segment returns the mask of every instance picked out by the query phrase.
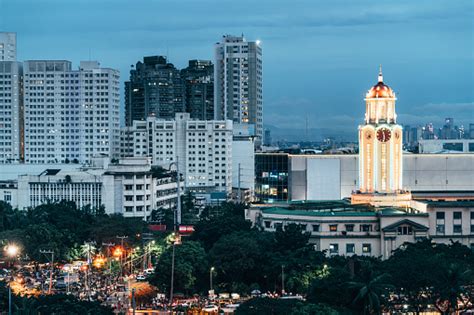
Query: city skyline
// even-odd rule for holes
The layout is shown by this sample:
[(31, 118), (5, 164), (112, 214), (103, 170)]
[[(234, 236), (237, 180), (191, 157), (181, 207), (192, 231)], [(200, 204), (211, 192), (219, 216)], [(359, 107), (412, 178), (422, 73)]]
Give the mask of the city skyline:
[[(472, 43), (472, 29), (469, 25), (474, 13), (471, 2), (424, 1), (413, 4), (407, 2), (369, 6), (339, 1), (334, 4), (319, 3), (315, 6), (305, 1), (290, 6), (288, 2), (280, 1), (272, 8), (264, 3), (255, 3), (252, 15), (236, 12), (232, 17), (211, 0), (197, 3), (186, 2), (184, 7), (169, 3), (167, 11), (160, 10), (160, 4), (140, 2), (135, 8), (124, 5), (110, 7), (108, 1), (94, 4), (94, 12), (90, 12), (87, 1), (64, 4), (57, 2), (3, 1), (0, 5), (0, 27), (5, 31), (17, 32), (18, 60), (39, 59), (67, 59), (76, 64), (85, 59), (100, 60), (104, 66), (121, 69), (121, 91), (130, 69), (130, 65), (148, 55), (167, 55), (170, 62), (183, 69), (190, 59), (213, 59), (213, 46), (224, 34), (243, 35), (250, 40), (261, 40), (266, 53), (263, 62), (263, 101), (265, 126), (287, 129), (302, 128), (308, 119), (308, 127), (336, 131), (351, 131), (360, 123), (362, 98), (366, 88), (375, 82), (378, 65), (382, 63), (387, 83), (393, 87), (399, 98), (399, 122), (410, 125), (442, 122), (445, 117), (454, 117), (458, 123), (466, 125), (474, 120), (472, 87), (473, 83)], [(209, 21), (189, 19), (192, 15), (208, 13), (218, 17)], [(89, 23), (75, 22), (69, 14), (76, 16), (82, 12), (89, 14)], [(27, 2), (31, 9), (16, 18), (14, 12)], [(54, 11), (57, 18), (48, 22), (37, 15)], [(174, 10), (180, 13), (169, 19), (168, 13)], [(144, 4), (149, 5), (149, 11), (138, 10)], [(58, 22), (63, 26), (59, 29), (54, 27)], [(291, 75), (299, 79), (287, 80)], [(288, 107), (292, 108), (290, 115), (286, 111)], [(27, 19), (36, 23), (23, 23)], [(158, 16), (150, 18), (152, 12)]]

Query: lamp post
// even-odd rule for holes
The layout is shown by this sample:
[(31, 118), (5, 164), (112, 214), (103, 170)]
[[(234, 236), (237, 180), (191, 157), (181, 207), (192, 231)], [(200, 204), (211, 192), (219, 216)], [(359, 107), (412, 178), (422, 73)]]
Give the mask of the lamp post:
[[(13, 261), (17, 256), (19, 252), (19, 248), (17, 245), (13, 244), (10, 244), (5, 247), (6, 256), (7, 255)], [(8, 291), (8, 314), (11, 315), (12, 315), (12, 300), (11, 283), (11, 279), (9, 284)]]
[(212, 293), (213, 289), (213, 273), (215, 269), (215, 267), (211, 267), (210, 270), (210, 290)]

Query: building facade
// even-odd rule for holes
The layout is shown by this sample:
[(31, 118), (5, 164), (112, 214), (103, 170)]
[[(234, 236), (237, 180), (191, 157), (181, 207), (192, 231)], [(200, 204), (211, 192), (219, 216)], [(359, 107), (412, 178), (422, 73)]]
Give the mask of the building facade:
[(118, 153), (120, 132), (120, 113), (119, 71), (113, 69), (100, 67), (99, 63), (95, 61), (81, 62), (78, 70), (72, 70), (71, 62), (60, 60), (36, 60), (24, 62), (24, 163), (59, 163), (73, 161), (80, 163), (87, 163), (95, 156), (103, 155), (111, 157), (116, 157)]
[(225, 35), (221, 41), (215, 45), (215, 58), (214, 77), (215, 81), (214, 90), (214, 103), (215, 119), (219, 120), (230, 119), (236, 124), (254, 124), (256, 133), (256, 144), (260, 147), (263, 137), (263, 102), (262, 79), (262, 49), (259, 41), (253, 42), (246, 41), (244, 37)]
[(16, 48), (17, 44), (16, 39), (16, 33), (6, 32), (0, 32), (0, 62), (5, 61), (16, 61), (16, 55), (17, 53)]
[(15, 61), (0, 61), (0, 163), (17, 163), (23, 161), (23, 135), (24, 131), (23, 126), (23, 106), (22, 83), (22, 63)]
[(382, 205), (407, 204), (411, 197), (409, 193), (402, 189), (403, 163), (402, 154), (403, 150), (402, 127), (396, 121), (397, 117), (395, 109), (396, 96), (392, 89), (383, 82), (383, 77), (381, 67), (377, 83), (369, 90), (365, 99), (366, 105), (365, 124), (359, 127), (359, 188), (352, 196), (352, 203), (369, 203)]
[(184, 81), (181, 77), (180, 71), (172, 64), (167, 62), (166, 57), (162, 56), (143, 57), (143, 62), (139, 61), (134, 68), (130, 72), (130, 80), (125, 83), (125, 120), (126, 126), (132, 126), (134, 120), (139, 120), (144, 121), (150, 116), (166, 119), (173, 119), (176, 113), (185, 111), (185, 90)]
[(190, 117), (193, 119), (202, 120), (214, 120), (214, 67), (211, 61), (205, 60), (190, 60), (187, 68), (181, 70), (181, 76), (185, 85), (185, 106), (186, 112), (190, 113)]
[(121, 152), (122, 156), (150, 157), (153, 165), (158, 165), (168, 169), (174, 163), (179, 163), (179, 171), (184, 175), (186, 189), (198, 193), (205, 193), (219, 191), (225, 192), (230, 194), (232, 186), (232, 120), (216, 120), (206, 121), (190, 119), (190, 113), (177, 113), (174, 120), (166, 120), (150, 117), (145, 121), (133, 121), (133, 126), (122, 129), (122, 147)]
[(432, 139), (430, 140), (419, 140), (419, 153), (470, 153), (474, 153), (474, 139), (453, 139), (449, 140), (443, 139)]
[[(103, 207), (107, 214), (119, 214), (125, 217), (139, 217), (146, 219), (150, 217), (152, 210), (163, 208), (172, 208), (176, 206), (177, 198), (177, 184), (175, 174), (165, 173), (158, 177), (153, 176), (148, 158), (129, 158), (121, 160), (120, 163), (111, 164), (109, 158), (94, 158), (91, 166), (85, 167), (58, 164), (51, 168), (42, 167), (42, 171), (38, 173), (36, 168), (24, 169), (27, 174), (19, 175), (14, 179), (0, 181), (0, 194), (3, 198), (2, 200), (9, 203), (15, 208), (22, 210), (36, 207), (49, 202), (72, 201), (80, 208), (89, 207), (96, 209)], [(182, 195), (184, 190), (184, 181), (180, 181)]]
[(246, 218), (266, 231), (273, 232), (279, 227), (283, 228), (288, 224), (293, 223), (302, 226), (304, 231), (310, 234), (310, 242), (316, 250), (325, 251), (327, 255), (342, 255), (346, 256), (361, 255), (380, 257), (386, 259), (390, 257), (393, 251), (405, 243), (429, 238), (436, 242), (448, 244), (452, 241), (457, 241), (464, 245), (468, 246), (474, 250), (474, 201), (453, 201), (449, 202), (425, 200), (412, 202), (412, 208), (404, 208), (388, 207), (376, 209), (367, 205), (353, 205), (346, 201), (340, 201), (328, 201), (271, 205), (255, 205), (246, 211)]

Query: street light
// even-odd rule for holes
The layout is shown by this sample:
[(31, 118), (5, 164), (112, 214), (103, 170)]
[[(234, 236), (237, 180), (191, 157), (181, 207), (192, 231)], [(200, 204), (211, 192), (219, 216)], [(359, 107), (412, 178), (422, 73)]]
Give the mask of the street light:
[(215, 269), (215, 267), (211, 267), (210, 270), (210, 292), (214, 291), (213, 290), (213, 273)]
[(5, 247), (5, 251), (7, 255), (8, 256), (14, 258), (12, 257), (16, 257), (19, 251), (19, 249), (17, 245), (13, 244), (10, 244)]

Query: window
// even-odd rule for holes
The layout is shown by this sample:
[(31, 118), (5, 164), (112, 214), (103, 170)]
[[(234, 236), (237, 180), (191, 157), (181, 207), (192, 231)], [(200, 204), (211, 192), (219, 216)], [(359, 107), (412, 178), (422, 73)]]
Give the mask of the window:
[(371, 253), (371, 244), (363, 244), (362, 247), (362, 252), (365, 254), (367, 254)]
[(137, 186), (136, 184), (136, 190), (142, 190), (143, 189), (143, 185), (142, 184), (138, 184)]
[(453, 219), (456, 220), (461, 220), (462, 218), (462, 212), (453, 212)]
[(351, 232), (355, 231), (354, 230), (354, 224), (346, 224), (345, 227), (346, 231)]
[(282, 229), (282, 223), (275, 223), (274, 226), (276, 230)]
[(320, 228), (320, 225), (318, 224), (314, 224), (313, 223), (312, 228), (314, 232), (319, 232)]
[(271, 222), (269, 221), (264, 221), (265, 228), (270, 228), (271, 226)]
[(143, 211), (143, 206), (137, 206), (136, 209), (137, 212), (139, 212)]
[(443, 212), (436, 212), (436, 219), (439, 220), (444, 220), (445, 218), (445, 213)]
[(443, 224), (437, 224), (436, 227), (436, 234), (439, 235), (444, 235), (445, 233), (445, 225)]
[(125, 207), (125, 212), (133, 212), (133, 207), (127, 206), (129, 207)]
[(412, 227), (410, 226), (400, 226), (399, 228), (398, 226), (397, 233), (399, 235), (411, 235), (412, 233)]
[(329, 225), (329, 230), (332, 232), (338, 231), (337, 230), (338, 225), (336, 224), (332, 225)]
[(462, 232), (462, 225), (458, 224), (454, 224), (453, 227), (453, 233), (456, 234), (461, 234)]
[(143, 201), (143, 196), (141, 195), (137, 195), (136, 197), (136, 201)]
[(338, 244), (330, 244), (329, 246), (329, 250), (330, 254), (338, 254)]
[(474, 234), (474, 211), (471, 211), (470, 213), (471, 225), (471, 229), (470, 227), (471, 233), (472, 234)]
[(125, 190), (133, 190), (133, 185), (125, 185)]
[(372, 231), (372, 225), (368, 224), (362, 224), (360, 230), (363, 232), (368, 232)]
[(125, 196), (125, 201), (133, 201), (133, 196)]
[(351, 254), (355, 253), (355, 244), (351, 243), (350, 244), (346, 244), (346, 252), (347, 254)]

